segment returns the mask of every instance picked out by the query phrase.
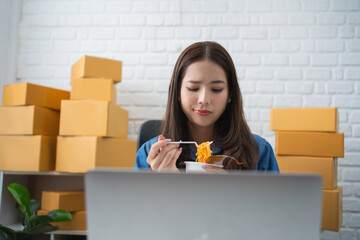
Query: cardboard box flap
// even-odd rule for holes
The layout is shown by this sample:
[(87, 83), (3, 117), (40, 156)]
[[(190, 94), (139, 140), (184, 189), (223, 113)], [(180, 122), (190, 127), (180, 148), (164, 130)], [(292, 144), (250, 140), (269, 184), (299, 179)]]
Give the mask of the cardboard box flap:
[(42, 107), (49, 108), (57, 110), (60, 110), (61, 100), (70, 98), (70, 92), (58, 89), (43, 86), (26, 82), (20, 83), (12, 84), (4, 86), (3, 95), (3, 106), (11, 106), (30, 105), (34, 105)]
[(307, 156), (330, 157), (344, 157), (344, 133), (335, 133), (313, 132), (297, 132), (277, 131), (276, 134), (276, 142), (275, 151), (277, 155), (286, 155)]
[(103, 58), (88, 56), (85, 55), (77, 62), (72, 66), (71, 75), (71, 80), (81, 78), (108, 78), (113, 79), (114, 83), (117, 83), (121, 81), (122, 69), (122, 62), (120, 61)]
[(270, 129), (274, 131), (305, 131), (328, 132), (337, 132), (338, 127), (337, 108), (270, 108)]

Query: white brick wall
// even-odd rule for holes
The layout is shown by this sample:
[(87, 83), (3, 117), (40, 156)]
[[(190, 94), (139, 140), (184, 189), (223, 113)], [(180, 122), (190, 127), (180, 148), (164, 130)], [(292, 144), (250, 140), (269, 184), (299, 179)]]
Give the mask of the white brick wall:
[(107, 57), (123, 61), (123, 82), (117, 85), (118, 93), (117, 103), (130, 111), (129, 137), (134, 139), (141, 123), (147, 119), (162, 118), (165, 109), (168, 86), (174, 64), (180, 52), (191, 43), (202, 40), (216, 40), (228, 49), (235, 62), (244, 99), (245, 113), (252, 131), (263, 136), (274, 144), (274, 133), (269, 130), (269, 107), (335, 107), (339, 109), (340, 128), (345, 134), (345, 157), (339, 159), (339, 185), (344, 186), (344, 221), (340, 233), (324, 231), (321, 239), (360, 239), (360, 0), (242, 0), (183, 1), (179, 0), (129, 1), (95, 1), (54, 1), (28, 0), (23, 2), (21, 18), (18, 28), (18, 36), (17, 77), (18, 81), (27, 81), (63, 89), (70, 90), (69, 82), (71, 65), (84, 54)]

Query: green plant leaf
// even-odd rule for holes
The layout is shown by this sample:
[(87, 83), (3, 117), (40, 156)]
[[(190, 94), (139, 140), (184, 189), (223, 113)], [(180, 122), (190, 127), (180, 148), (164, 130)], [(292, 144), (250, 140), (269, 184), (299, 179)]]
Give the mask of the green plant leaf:
[(2, 240), (13, 239), (15, 235), (15, 231), (0, 224), (0, 240)]
[(40, 202), (36, 201), (38, 200), (32, 199), (30, 201), (30, 211), (31, 215), (36, 215), (37, 212), (40, 208)]
[(13, 239), (18, 240), (31, 240), (32, 238), (32, 234), (27, 232), (21, 231), (16, 231)]
[(56, 230), (59, 228), (56, 226), (52, 226), (50, 222), (72, 222), (72, 217), (70, 213), (66, 211), (62, 210), (55, 210), (50, 212), (46, 215), (37, 216), (36, 213), (40, 207), (40, 203), (32, 198), (30, 201), (30, 195), (28, 191), (25, 187), (21, 185), (16, 183), (12, 183), (7, 187), (17, 202), (15, 205), (16, 210), (20, 213), (21, 217), (22, 224), (25, 228), (21, 231), (15, 231), (9, 228), (0, 225), (0, 240), (20, 240), (31, 239), (33, 235), (47, 232)]
[(71, 222), (72, 220), (72, 216), (69, 212), (62, 210), (54, 210), (50, 212), (47, 215), (52, 217), (53, 220), (50, 222)]
[(33, 232), (31, 231), (39, 226), (37, 225), (43, 225), (41, 224), (50, 223), (48, 222), (52, 221), (52, 217), (45, 215), (38, 216), (36, 215), (32, 215), (29, 220), (29, 221), (27, 225), (24, 229), (23, 231), (26, 232)]
[(7, 240), (8, 239), (8, 235), (3, 232), (0, 230), (0, 240)]
[(56, 226), (52, 226), (51, 224), (47, 223), (43, 223), (41, 224), (36, 226), (30, 233), (33, 234), (39, 234), (53, 231), (58, 229), (60, 227)]
[(15, 207), (15, 209), (19, 212), (21, 219), (21, 224), (24, 226), (26, 226), (28, 222), (28, 220), (25, 215), (25, 214), (22, 209), (18, 203), (19, 202), (16, 202)]
[(9, 190), (15, 199), (19, 204), (25, 214), (25, 215), (29, 220), (31, 216), (30, 209), (30, 195), (28, 191), (25, 187), (21, 185), (16, 183), (13, 183), (8, 186), (8, 188)]
[[(40, 208), (40, 204), (37, 200), (33, 199), (30, 199), (30, 211), (31, 215), (36, 215), (36, 213), (39, 209)], [(26, 226), (28, 222), (28, 220), (25, 215), (22, 209), (18, 203), (15, 204), (15, 208), (20, 214), (22, 226)]]

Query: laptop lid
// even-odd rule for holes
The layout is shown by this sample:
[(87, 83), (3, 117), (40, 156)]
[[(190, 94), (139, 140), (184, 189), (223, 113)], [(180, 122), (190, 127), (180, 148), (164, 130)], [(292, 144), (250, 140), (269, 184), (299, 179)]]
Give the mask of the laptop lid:
[(196, 239), (200, 240), (211, 239), (265, 239), (288, 240), (319, 239), (320, 233), (322, 189), (322, 181), (320, 177), (312, 175), (285, 175), (265, 173), (236, 172), (229, 174), (175, 173), (139, 172), (104, 169), (89, 171), (85, 176), (88, 236), (89, 240), (110, 239), (154, 239), (158, 240), (181, 239)]

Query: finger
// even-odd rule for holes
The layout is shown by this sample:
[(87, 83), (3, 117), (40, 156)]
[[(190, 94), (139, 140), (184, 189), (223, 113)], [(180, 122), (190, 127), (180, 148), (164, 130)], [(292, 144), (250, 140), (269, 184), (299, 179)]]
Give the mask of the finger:
[(160, 153), (159, 151), (157, 158), (158, 156), (161, 160), (162, 159), (166, 156), (168, 152), (174, 149), (176, 149), (180, 146), (177, 144), (168, 144), (164, 147), (162, 147), (164, 148), (160, 150)]
[(151, 165), (152, 169), (156, 170), (160, 168), (161, 168), (161, 164), (164, 162), (165, 165), (162, 166), (166, 166), (167, 165), (167, 161), (169, 161), (169, 159), (165, 159), (165, 158), (169, 152), (173, 150), (178, 148), (178, 144), (168, 144), (160, 151), (154, 159), (150, 159), (150, 163), (149, 164)]
[(176, 152), (172, 158), (168, 165), (168, 167), (175, 168), (176, 168), (176, 162), (177, 160), (180, 156), (182, 152), (182, 148), (178, 148)]
[(163, 159), (163, 160), (160, 165), (159, 168), (159, 170), (166, 168), (170, 165), (169, 164), (177, 151), (177, 149), (173, 149), (169, 151), (168, 151), (166, 155)]
[(155, 143), (151, 146), (150, 151), (148, 155), (148, 159), (152, 160), (153, 159), (157, 156), (160, 151), (161, 148), (167, 145), (168, 145), (170, 140), (166, 139), (165, 140), (161, 140)]
[[(160, 135), (158, 139), (158, 141), (165, 140), (166, 140), (164, 136)], [(161, 148), (160, 146), (160, 152), (164, 147), (163, 145)]]
[(158, 170), (159, 167), (162, 161), (161, 159), (157, 158), (156, 158), (152, 160), (150, 165), (151, 165), (152, 170)]

